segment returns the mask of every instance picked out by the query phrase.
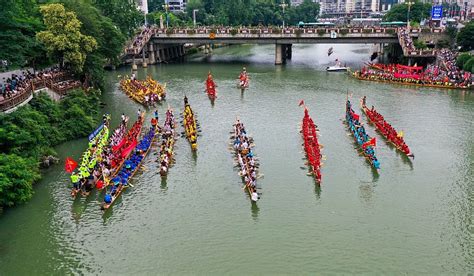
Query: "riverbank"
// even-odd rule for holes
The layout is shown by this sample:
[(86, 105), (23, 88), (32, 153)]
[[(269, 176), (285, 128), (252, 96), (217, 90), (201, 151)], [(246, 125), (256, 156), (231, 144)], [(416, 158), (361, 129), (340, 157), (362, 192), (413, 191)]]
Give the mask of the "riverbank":
[(46, 93), (42, 92), (35, 96), (27, 105), (20, 107), (13, 113), (0, 115), (0, 171), (4, 177), (0, 178), (0, 207), (10, 207), (27, 202), (34, 194), (33, 184), (41, 178), (41, 168), (48, 166), (57, 154), (53, 148), (61, 143), (86, 136), (96, 127), (99, 108), (99, 91), (92, 90), (86, 93), (81, 90), (73, 90), (59, 102), (52, 100)]

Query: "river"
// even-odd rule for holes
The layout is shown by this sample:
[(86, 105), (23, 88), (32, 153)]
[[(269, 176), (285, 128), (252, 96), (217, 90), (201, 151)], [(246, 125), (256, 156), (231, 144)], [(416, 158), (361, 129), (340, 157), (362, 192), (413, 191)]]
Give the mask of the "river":
[[(181, 113), (183, 107), (182, 98), (186, 94), (202, 128), (197, 154), (193, 155), (186, 139), (178, 139), (176, 146), (176, 162), (164, 182), (157, 173), (156, 150), (147, 157), (144, 170), (131, 181), (134, 187), (127, 190), (104, 218), (98, 206), (103, 198), (95, 193), (88, 198), (72, 201), (69, 194), (71, 184), (61, 164), (48, 169), (35, 188), (35, 195), (29, 203), (5, 211), (0, 218), (0, 275), (117, 274), (433, 274), (465, 274), (474, 270), (473, 224), (474, 95), (470, 92), (405, 87), (358, 81), (340, 73), (327, 73), (323, 70), (337, 58), (356, 68), (370, 57), (370, 45), (335, 45), (332, 57), (327, 56), (328, 45), (299, 45), (293, 47), (293, 59), (284, 66), (274, 66), (274, 45), (258, 46), (245, 45), (216, 49), (210, 57), (192, 56), (184, 63), (155, 65), (138, 71), (139, 79), (148, 74), (167, 84), (167, 101), (159, 107), (161, 124), (167, 104)], [(377, 137), (377, 154), (381, 164), (380, 174), (375, 173), (357, 151), (343, 123), (345, 102), (349, 90), (355, 103), (366, 94), (368, 106), (374, 105), (396, 129), (404, 131), (406, 141), (416, 156), (411, 162), (386, 143), (373, 127), (367, 127), (368, 134)], [(244, 190), (228, 148), (229, 132), (238, 115), (255, 141), (255, 153), (260, 159), (260, 172), (265, 176), (257, 181), (263, 192), (258, 203), (253, 206)], [(320, 189), (307, 174), (299, 127), (304, 111), (298, 104), (303, 98), (321, 133), (322, 152), (327, 158), (322, 169), (323, 181)], [(122, 111), (135, 119), (138, 106), (118, 90), (117, 76), (131, 73), (129, 68), (123, 68), (107, 74), (108, 88), (103, 92), (104, 111), (113, 114), (112, 127), (117, 126)], [(80, 139), (56, 147), (60, 157), (71, 156), (77, 160), (86, 146), (86, 139)], [(209, 70), (213, 72), (218, 88), (218, 97), (213, 107), (204, 92), (204, 81)], [(236, 88), (236, 79), (242, 66), (246, 66), (251, 78), (250, 89), (242, 95)]]

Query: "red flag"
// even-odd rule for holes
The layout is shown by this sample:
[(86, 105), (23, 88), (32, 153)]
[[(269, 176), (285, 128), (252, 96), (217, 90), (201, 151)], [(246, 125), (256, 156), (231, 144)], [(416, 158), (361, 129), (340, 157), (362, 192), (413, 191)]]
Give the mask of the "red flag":
[(102, 180), (98, 180), (96, 184), (96, 188), (100, 190), (101, 189), (104, 187), (104, 182)]
[(299, 106), (305, 105), (304, 104), (304, 100), (301, 100), (299, 104)]
[(77, 162), (72, 159), (73, 158), (67, 157), (65, 163), (65, 168), (66, 172), (71, 173), (72, 173), (77, 166), (78, 165)]
[(351, 112), (351, 114), (353, 118), (353, 119), (358, 121), (360, 119), (359, 115), (353, 112)]
[(373, 138), (362, 145), (362, 149), (363, 147), (364, 149), (369, 146), (375, 147), (376, 145), (376, 139), (374, 136)]

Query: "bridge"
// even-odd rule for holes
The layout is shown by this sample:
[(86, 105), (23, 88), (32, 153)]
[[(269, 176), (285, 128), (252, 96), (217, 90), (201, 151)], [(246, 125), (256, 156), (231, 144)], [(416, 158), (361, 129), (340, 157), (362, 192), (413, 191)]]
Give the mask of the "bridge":
[[(377, 27), (361, 28), (357, 27), (353, 28), (287, 28), (283, 29), (262, 27), (256, 28), (232, 28), (228, 27), (218, 28), (183, 28), (163, 29), (156, 27), (151, 27), (143, 30), (126, 50), (127, 55), (135, 58), (141, 56), (145, 64), (146, 56), (149, 63), (154, 63), (184, 55), (184, 44), (210, 45), (215, 43), (230, 44), (275, 44), (275, 64), (281, 64), (287, 59), (291, 59), (292, 51), (292, 44), (338, 44), (342, 43), (351, 44), (363, 44), (367, 43), (374, 44), (399, 43), (402, 47), (404, 55), (410, 57), (431, 57), (436, 55), (434, 50), (425, 51), (417, 50), (407, 46), (411, 37), (417, 37), (422, 33), (422, 29), (414, 28), (410, 29), (409, 36), (401, 36), (401, 28), (391, 28)], [(427, 31), (432, 34), (441, 34), (443, 30), (434, 28)]]

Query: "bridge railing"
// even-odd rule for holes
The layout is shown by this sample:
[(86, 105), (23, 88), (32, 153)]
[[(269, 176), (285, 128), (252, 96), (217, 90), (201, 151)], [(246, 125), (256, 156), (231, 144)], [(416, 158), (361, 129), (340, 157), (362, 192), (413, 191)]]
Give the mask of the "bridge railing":
[[(241, 34), (315, 34), (322, 34), (334, 32), (344, 35), (351, 33), (355, 34), (360, 33), (370, 34), (371, 33), (383, 33), (396, 34), (399, 28), (389, 27), (370, 27), (366, 28), (358, 27), (319, 28), (302, 28), (292, 27), (283, 29), (278, 27), (244, 28), (234, 28), (227, 27), (223, 28), (174, 28), (164, 29), (156, 28), (152, 33), (160, 35), (166, 34), (169, 35), (180, 34), (182, 35), (209, 34), (213, 33), (217, 35), (222, 34), (230, 34), (234, 35)], [(409, 31), (413, 34), (419, 33), (427, 29), (413, 28)], [(442, 29), (436, 28), (430, 28), (428, 32), (438, 33), (442, 32)]]
[(351, 33), (357, 34), (364, 33), (384, 33), (395, 34), (397, 30), (396, 28), (383, 28), (379, 27), (369, 28), (316, 28), (312, 29), (306, 28), (287, 28), (283, 29), (275, 27), (273, 28), (201, 28), (197, 29), (191, 28), (182, 28), (160, 29), (156, 29), (153, 34), (162, 35), (173, 35), (177, 34), (184, 35), (201, 35), (206, 34), (210, 35), (212, 33), (217, 35), (222, 34), (240, 35), (259, 34), (309, 34), (327, 34), (334, 32), (343, 35)]
[(0, 100), (0, 112), (3, 112), (13, 108), (21, 104), (27, 100), (33, 93), (33, 92), (47, 87), (55, 92), (61, 96), (66, 95), (69, 90), (81, 87), (82, 85), (80, 81), (74, 80), (74, 77), (70, 74), (66, 72), (60, 72), (51, 77), (40, 78), (36, 78), (32, 80), (28, 81), (27, 85), (23, 88), (18, 90), (15, 94), (10, 97)]
[(8, 98), (4, 98), (4, 99), (0, 101), (0, 112), (3, 112), (15, 107), (19, 105), (25, 101), (32, 95), (33, 91), (31, 83), (29, 83), (24, 89), (18, 92), (14, 95)]

